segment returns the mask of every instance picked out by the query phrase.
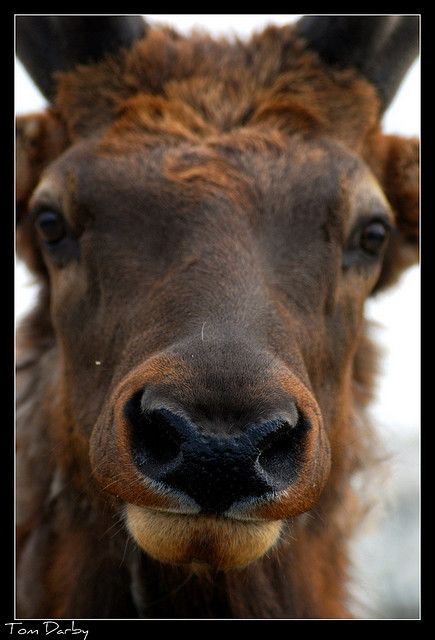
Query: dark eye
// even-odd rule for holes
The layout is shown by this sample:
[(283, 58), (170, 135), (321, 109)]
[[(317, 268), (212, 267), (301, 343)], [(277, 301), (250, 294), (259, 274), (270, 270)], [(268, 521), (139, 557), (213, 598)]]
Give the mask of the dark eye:
[(65, 237), (67, 232), (65, 223), (62, 215), (55, 211), (48, 210), (40, 212), (36, 217), (35, 222), (36, 228), (42, 240), (48, 243), (56, 243), (61, 241)]
[(384, 217), (373, 217), (360, 220), (353, 230), (344, 249), (342, 260), (342, 265), (345, 270), (352, 267), (357, 267), (368, 268), (377, 263), (377, 259), (381, 256), (386, 245), (392, 228), (388, 220)]
[(384, 246), (388, 237), (388, 229), (385, 223), (381, 221), (373, 221), (369, 223), (362, 229), (360, 237), (360, 247), (366, 252), (374, 256), (379, 254)]
[(34, 224), (41, 242), (41, 247), (45, 256), (53, 263), (61, 268), (65, 267), (71, 260), (78, 260), (80, 255), (79, 243), (77, 238), (61, 213), (53, 209), (47, 207), (34, 214)]

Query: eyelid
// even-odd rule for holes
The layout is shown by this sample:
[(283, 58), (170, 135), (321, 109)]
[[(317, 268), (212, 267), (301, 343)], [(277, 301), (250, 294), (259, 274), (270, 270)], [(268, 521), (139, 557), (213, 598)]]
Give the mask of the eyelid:
[(62, 210), (63, 206), (63, 194), (62, 190), (59, 186), (58, 181), (51, 176), (44, 176), (34, 190), (29, 202), (29, 209), (31, 210), (39, 208), (40, 206), (53, 207), (57, 210)]
[(52, 211), (57, 213), (62, 216), (68, 229), (76, 238), (80, 238), (86, 230), (92, 220), (92, 216), (90, 216), (86, 206), (77, 201), (75, 189), (70, 186), (75, 175), (51, 174), (44, 175), (39, 183), (36, 187), (29, 201), (28, 218), (34, 224), (38, 215), (43, 211)]
[(362, 229), (369, 224), (380, 223), (384, 225), (388, 232), (393, 232), (396, 228), (395, 222), (393, 216), (383, 212), (379, 212), (378, 214), (368, 214), (360, 218), (357, 222), (354, 228), (352, 235)]
[(387, 217), (383, 216), (379, 217), (375, 217), (370, 219), (367, 223), (368, 224), (382, 223), (389, 233), (390, 232), (391, 232), (396, 228), (393, 221)]
[(44, 212), (48, 211), (52, 211), (64, 217), (64, 216), (60, 207), (54, 206), (53, 203), (45, 203), (43, 200), (31, 205), (29, 213), (30, 221), (35, 222), (38, 215)]
[(49, 211), (55, 212), (61, 216), (68, 231), (73, 234), (76, 238), (80, 238), (86, 227), (77, 220), (71, 220), (69, 216), (65, 214), (63, 208), (54, 202), (53, 199), (44, 199), (43, 197), (39, 197), (32, 202), (31, 203), (29, 214), (29, 219), (31, 224), (35, 224), (39, 214)]

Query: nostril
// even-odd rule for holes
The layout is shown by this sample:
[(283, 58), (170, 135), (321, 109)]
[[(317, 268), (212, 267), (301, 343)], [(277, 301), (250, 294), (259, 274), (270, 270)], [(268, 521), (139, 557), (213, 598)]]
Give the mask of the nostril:
[(266, 435), (258, 446), (261, 452), (257, 460), (257, 464), (273, 483), (277, 487), (282, 484), (286, 486), (298, 477), (298, 471), (303, 460), (304, 442), (303, 436), (308, 427), (307, 422), (300, 415), (295, 426), (286, 421), (280, 422), (276, 429)]
[(155, 460), (163, 463), (168, 462), (177, 457), (180, 450), (179, 446), (180, 442), (176, 435), (164, 416), (160, 415), (158, 411), (156, 410), (144, 416), (144, 426), (136, 435), (136, 449), (139, 451), (145, 451), (148, 457), (152, 456)]
[(139, 392), (129, 400), (125, 407), (125, 414), (130, 424), (130, 441), (134, 461), (138, 468), (149, 476), (157, 478), (168, 470), (168, 465), (179, 457), (182, 439), (169, 418), (166, 411), (162, 409), (155, 409), (145, 413), (141, 407), (142, 392)]
[(293, 454), (295, 439), (293, 436), (291, 427), (288, 423), (284, 423), (278, 431), (268, 435), (262, 445), (264, 447), (258, 459), (258, 463), (268, 474), (273, 475), (279, 474), (283, 467)]

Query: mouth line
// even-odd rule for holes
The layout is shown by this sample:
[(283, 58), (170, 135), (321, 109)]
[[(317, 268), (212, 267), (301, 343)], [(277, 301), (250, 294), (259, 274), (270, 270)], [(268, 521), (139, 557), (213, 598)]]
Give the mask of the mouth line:
[(143, 508), (149, 511), (161, 515), (179, 516), (181, 518), (194, 518), (199, 520), (203, 518), (208, 519), (213, 518), (211, 519), (230, 522), (232, 521), (245, 524), (252, 523), (252, 524), (265, 522), (265, 519), (255, 518), (243, 515), (237, 516), (233, 514), (229, 515), (224, 513), (220, 514), (211, 514), (207, 513), (205, 514), (196, 512), (184, 511), (180, 511), (176, 509), (148, 507)]
[(143, 480), (145, 481), (148, 488), (156, 492), (160, 495), (166, 495), (175, 498), (179, 505), (152, 506), (144, 505), (144, 508), (148, 509), (153, 512), (184, 516), (194, 516), (192, 515), (207, 517), (229, 521), (233, 520), (239, 522), (247, 521), (254, 522), (263, 522), (270, 519), (249, 515), (256, 509), (268, 503), (275, 502), (286, 497), (288, 493), (287, 489), (283, 490), (273, 490), (262, 496), (261, 498), (253, 496), (232, 504), (224, 510), (217, 512), (205, 510), (193, 499), (186, 494), (180, 491), (168, 491), (168, 489), (163, 483), (147, 478)]

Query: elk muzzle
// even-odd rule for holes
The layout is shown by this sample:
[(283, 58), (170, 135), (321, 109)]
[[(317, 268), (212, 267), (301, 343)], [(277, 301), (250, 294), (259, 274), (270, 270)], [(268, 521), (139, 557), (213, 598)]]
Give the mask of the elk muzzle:
[(192, 366), (182, 354), (164, 353), (150, 358), (124, 377), (113, 393), (110, 406), (98, 421), (91, 439), (91, 458), (94, 474), (102, 487), (126, 503), (127, 526), (139, 546), (160, 561), (179, 564), (200, 561), (222, 569), (244, 565), (260, 556), (278, 540), (283, 521), (309, 510), (317, 501), (328, 477), (330, 464), (329, 445), (316, 401), (305, 385), (286, 367), (268, 354), (249, 358), (254, 363), (249, 371), (246, 357), (239, 371), (222, 367), (219, 380), (214, 373), (207, 375), (205, 362)]

